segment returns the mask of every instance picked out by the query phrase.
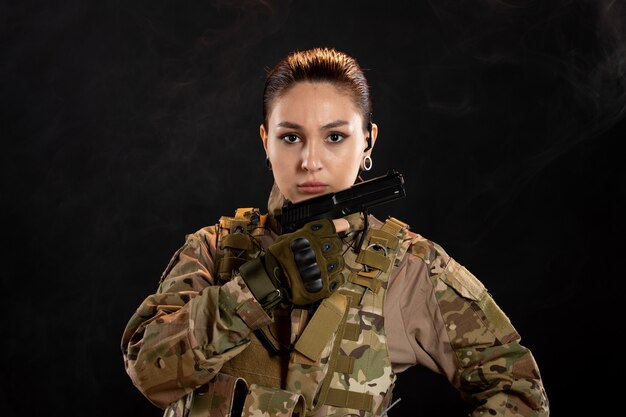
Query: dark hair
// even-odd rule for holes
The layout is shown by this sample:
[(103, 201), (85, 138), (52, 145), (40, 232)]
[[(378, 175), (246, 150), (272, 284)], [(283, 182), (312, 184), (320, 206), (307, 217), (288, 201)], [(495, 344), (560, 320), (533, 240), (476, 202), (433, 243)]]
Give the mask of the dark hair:
[(293, 52), (278, 62), (274, 68), (269, 71), (266, 77), (263, 98), (263, 124), (267, 127), (269, 110), (275, 100), (285, 93), (297, 82), (328, 82), (345, 91), (351, 95), (355, 104), (362, 114), (364, 125), (364, 130), (368, 130), (371, 120), (372, 105), (369, 86), (361, 68), (355, 59), (344, 53), (331, 48), (314, 48), (309, 50)]

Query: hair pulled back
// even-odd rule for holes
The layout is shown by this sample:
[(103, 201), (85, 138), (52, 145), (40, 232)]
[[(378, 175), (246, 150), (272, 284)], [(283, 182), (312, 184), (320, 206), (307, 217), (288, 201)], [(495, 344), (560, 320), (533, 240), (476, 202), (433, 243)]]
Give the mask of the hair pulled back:
[(370, 122), (372, 107), (369, 85), (361, 68), (355, 59), (344, 53), (331, 48), (314, 48), (309, 50), (293, 52), (278, 62), (274, 68), (269, 71), (266, 77), (263, 98), (263, 122), (266, 129), (270, 110), (275, 100), (285, 93), (298, 82), (327, 82), (343, 90), (351, 96), (363, 119), (363, 129), (367, 130)]

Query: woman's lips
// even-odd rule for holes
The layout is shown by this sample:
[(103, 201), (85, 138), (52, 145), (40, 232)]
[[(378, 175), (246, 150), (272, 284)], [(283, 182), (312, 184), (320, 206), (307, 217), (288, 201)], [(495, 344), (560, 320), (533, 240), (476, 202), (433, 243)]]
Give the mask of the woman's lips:
[(327, 189), (328, 185), (320, 182), (304, 182), (306, 183), (298, 184), (297, 186), (299, 191), (303, 193), (314, 194), (320, 193), (325, 191)]

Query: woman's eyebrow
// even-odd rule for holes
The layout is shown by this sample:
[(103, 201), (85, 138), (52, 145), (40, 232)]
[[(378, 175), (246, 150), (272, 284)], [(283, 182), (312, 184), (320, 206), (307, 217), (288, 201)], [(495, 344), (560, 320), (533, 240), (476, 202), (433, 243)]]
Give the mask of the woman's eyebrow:
[(284, 122), (280, 122), (275, 126), (279, 127), (283, 127), (291, 129), (301, 129), (302, 127), (302, 126), (296, 123), (291, 122), (287, 121), (282, 121)]
[(337, 120), (335, 121), (334, 121), (322, 126), (320, 129), (321, 130), (336, 128), (337, 127), (347, 125), (349, 124), (349, 122), (344, 120)]
[[(336, 120), (326, 124), (320, 127), (320, 130), (332, 129), (341, 126), (348, 125), (350, 122), (343, 120)], [(292, 129), (302, 129), (302, 126), (296, 123), (288, 121), (284, 121), (277, 123), (276, 127), (282, 127)]]

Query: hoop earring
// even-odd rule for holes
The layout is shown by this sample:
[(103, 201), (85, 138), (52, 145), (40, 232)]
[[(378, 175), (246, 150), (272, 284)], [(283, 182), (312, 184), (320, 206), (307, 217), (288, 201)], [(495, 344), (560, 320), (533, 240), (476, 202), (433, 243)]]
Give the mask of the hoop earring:
[(272, 170), (272, 166), (271, 163), (268, 156), (267, 158), (266, 156), (265, 164), (267, 169), (270, 171)]
[(372, 167), (373, 163), (372, 158), (368, 155), (366, 155), (363, 159), (362, 164), (363, 170), (368, 171), (370, 171)]

